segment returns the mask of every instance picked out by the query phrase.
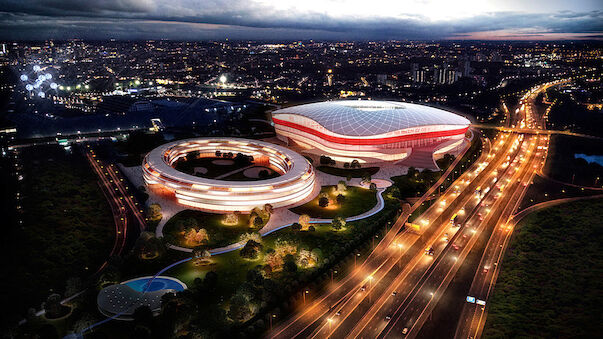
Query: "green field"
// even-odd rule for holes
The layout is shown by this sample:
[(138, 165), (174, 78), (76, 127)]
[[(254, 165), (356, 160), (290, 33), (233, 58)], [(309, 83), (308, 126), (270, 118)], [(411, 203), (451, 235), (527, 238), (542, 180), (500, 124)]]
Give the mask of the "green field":
[(603, 220), (601, 216), (603, 200), (597, 200), (576, 202), (549, 208), (533, 214), (520, 223), (510, 243), (502, 264), (502, 268), (491, 299), (483, 338), (593, 338), (600, 335), (603, 298), (603, 254), (601, 246), (603, 242)]
[(376, 193), (368, 189), (355, 186), (349, 186), (347, 190), (344, 194), (345, 200), (342, 205), (336, 202), (337, 193), (334, 193), (336, 186), (323, 186), (320, 193), (327, 193), (330, 201), (329, 205), (326, 207), (319, 206), (319, 196), (303, 205), (291, 209), (291, 211), (299, 215), (306, 214), (313, 218), (321, 218), (330, 219), (339, 216), (346, 218), (353, 216), (359, 215), (370, 210), (376, 205), (377, 201)]
[(220, 247), (229, 245), (238, 241), (240, 236), (243, 234), (255, 231), (262, 227), (249, 228), (249, 214), (240, 214), (238, 223), (234, 225), (225, 225), (223, 222), (224, 215), (220, 214), (214, 214), (193, 210), (185, 210), (177, 214), (168, 221), (163, 229), (164, 235), (168, 235), (175, 240), (174, 245), (190, 248), (195, 247), (185, 241), (183, 232), (191, 223), (190, 219), (193, 219), (197, 228), (205, 228), (209, 236), (209, 240), (208, 247), (213, 248)]

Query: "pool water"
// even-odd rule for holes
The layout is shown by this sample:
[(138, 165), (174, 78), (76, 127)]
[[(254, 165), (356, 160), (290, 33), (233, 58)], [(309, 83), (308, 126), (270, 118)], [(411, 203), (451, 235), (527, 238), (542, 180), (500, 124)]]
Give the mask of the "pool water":
[(151, 277), (146, 277), (133, 280), (122, 283), (139, 292), (150, 292), (168, 289), (173, 290), (179, 291), (183, 291), (186, 287), (183, 283), (169, 278), (157, 277), (152, 281), (147, 288), (148, 281), (152, 279)]
[(602, 166), (603, 166), (603, 155), (594, 155), (578, 154), (574, 154), (574, 157), (577, 158), (581, 158), (585, 160), (589, 163), (596, 163)]

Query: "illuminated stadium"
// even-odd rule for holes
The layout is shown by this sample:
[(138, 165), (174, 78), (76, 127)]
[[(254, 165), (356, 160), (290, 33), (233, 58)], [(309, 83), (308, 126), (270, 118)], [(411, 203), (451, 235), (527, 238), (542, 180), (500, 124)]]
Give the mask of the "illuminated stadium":
[(346, 162), (357, 160), (361, 163), (373, 163), (387, 161), (413, 160), (421, 164), (431, 165), (418, 167), (435, 167), (434, 159), (446, 153), (454, 153), (463, 145), (464, 136), (470, 125), (470, 121), (458, 115), (439, 109), (422, 105), (392, 101), (342, 100), (306, 104), (277, 110), (272, 113), (272, 118), (278, 137), (288, 144), (296, 144), (304, 148), (304, 153), (330, 156), (333, 160)]
[[(302, 156), (286, 148), (261, 141), (232, 138), (196, 138), (177, 141), (163, 145), (151, 151), (145, 158), (143, 164), (143, 176), (146, 186), (174, 197), (179, 204), (207, 211), (218, 212), (248, 212), (255, 207), (261, 207), (265, 204), (271, 204), (274, 208), (297, 205), (315, 193), (315, 175), (312, 165)], [(198, 158), (215, 157), (216, 153), (239, 153), (253, 157), (253, 161), (278, 173), (278, 177), (258, 180), (234, 181), (200, 177), (179, 171), (174, 168), (174, 163), (194, 152), (198, 152)]]

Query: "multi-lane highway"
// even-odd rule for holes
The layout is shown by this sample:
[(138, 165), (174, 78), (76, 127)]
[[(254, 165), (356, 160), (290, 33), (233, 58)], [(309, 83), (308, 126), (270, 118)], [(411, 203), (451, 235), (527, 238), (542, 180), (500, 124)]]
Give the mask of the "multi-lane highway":
[[(479, 266), (468, 293), (469, 297), (481, 300), (480, 304), (474, 303), (468, 303), (463, 307), (456, 330), (455, 338), (480, 338), (485, 322), (488, 299), (496, 281), (500, 268), (501, 261), (507, 246), (515, 224), (511, 220), (535, 174), (542, 170), (547, 157), (549, 138), (548, 134), (540, 134), (532, 137), (532, 157), (525, 165), (518, 189), (513, 192), (512, 200), (493, 228), (492, 234), (482, 255)], [(527, 128), (537, 131), (546, 128), (546, 112), (542, 116), (538, 114), (534, 103), (537, 96), (551, 86), (562, 84), (567, 81), (552, 82), (538, 87), (529, 92), (522, 100), (520, 109), (525, 111), (527, 124)]]
[[(142, 210), (137, 202), (132, 195), (128, 193), (128, 188), (124, 183), (124, 179), (112, 163), (107, 165), (97, 157), (93, 149), (88, 144), (84, 151), (90, 165), (99, 179), (101, 188), (111, 208), (115, 225), (115, 238), (114, 245), (108, 257), (121, 254), (126, 245), (129, 225), (133, 223), (129, 219), (134, 218), (134, 225), (138, 225), (139, 231), (143, 231), (146, 227), (145, 219), (142, 214)], [(97, 271), (97, 273), (103, 270), (109, 262), (105, 261)]]

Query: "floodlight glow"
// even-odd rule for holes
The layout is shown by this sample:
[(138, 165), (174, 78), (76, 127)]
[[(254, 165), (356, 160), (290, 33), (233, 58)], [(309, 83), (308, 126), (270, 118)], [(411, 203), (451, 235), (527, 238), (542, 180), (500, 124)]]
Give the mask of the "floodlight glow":
[(33, 85), (29, 84), (28, 84), (25, 86), (26, 90), (31, 91), (33, 90)]
[(38, 96), (42, 98), (45, 98), (45, 93), (40, 91), (39, 93), (38, 91)]
[(24, 74), (20, 76), (20, 78), (22, 81), (26, 81), (30, 78), (26, 75)]
[(50, 73), (46, 73), (48, 74), (45, 74), (45, 78), (48, 80), (52, 79), (52, 75)]
[(42, 82), (46, 80), (46, 77), (43, 75), (39, 75), (37, 79), (37, 81)]
[(50, 84), (50, 88), (53, 89), (57, 89), (58, 85), (57, 84), (53, 82), (53, 83)]
[(228, 80), (227, 79), (225, 75), (221, 75), (223, 76), (220, 76), (219, 81), (220, 79), (220, 82), (224, 83)]
[(34, 65), (33, 67), (33, 71), (35, 72), (39, 72), (41, 69), (39, 65)]

